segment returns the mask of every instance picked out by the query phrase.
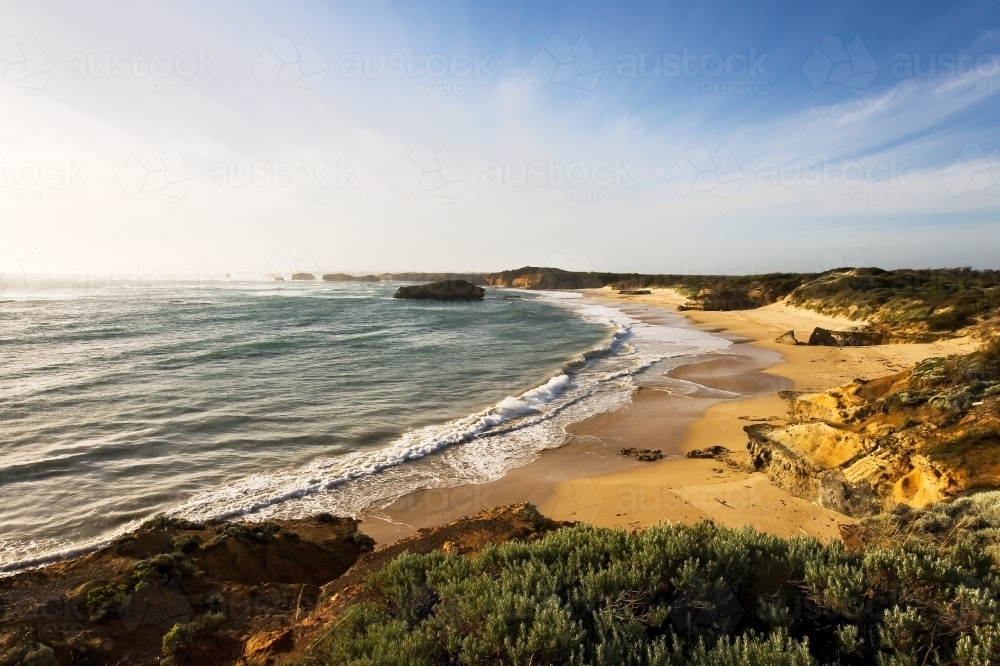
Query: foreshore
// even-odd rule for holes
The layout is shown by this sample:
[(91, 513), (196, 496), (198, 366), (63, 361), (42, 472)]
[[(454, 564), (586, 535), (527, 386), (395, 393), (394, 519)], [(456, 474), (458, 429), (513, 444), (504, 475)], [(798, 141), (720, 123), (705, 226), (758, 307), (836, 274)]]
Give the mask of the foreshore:
[[(781, 536), (810, 535), (826, 541), (839, 535), (838, 525), (853, 522), (850, 518), (791, 495), (772, 484), (763, 474), (741, 472), (713, 459), (686, 458), (688, 451), (722, 445), (738, 460), (746, 457), (744, 426), (756, 421), (780, 421), (785, 417), (784, 404), (776, 393), (781, 390), (822, 391), (858, 378), (871, 379), (899, 372), (926, 358), (973, 351), (974, 341), (959, 339), (926, 344), (904, 344), (861, 347), (820, 347), (779, 344), (774, 339), (791, 329), (803, 341), (815, 327), (846, 330), (860, 323), (779, 304), (753, 310), (724, 312), (687, 310), (682, 320), (675, 309), (687, 299), (670, 289), (657, 289), (646, 295), (620, 295), (607, 288), (583, 291), (584, 297), (615, 305), (633, 317), (652, 324), (688, 325), (723, 336), (734, 342), (728, 353), (702, 356), (663, 372), (654, 367), (647, 371), (630, 404), (613, 412), (598, 414), (568, 428), (568, 442), (559, 448), (546, 451), (536, 460), (490, 483), (424, 490), (407, 494), (385, 509), (365, 512), (360, 529), (381, 544), (390, 543), (424, 528), (434, 527), (488, 508), (527, 501), (555, 520), (588, 522), (602, 527), (642, 528), (665, 521), (690, 522), (708, 519), (727, 527), (749, 526)], [(657, 374), (742, 396), (722, 399), (717, 392), (695, 391), (683, 395), (656, 385)], [(655, 462), (641, 462), (621, 456), (622, 447), (661, 450), (665, 457)]]

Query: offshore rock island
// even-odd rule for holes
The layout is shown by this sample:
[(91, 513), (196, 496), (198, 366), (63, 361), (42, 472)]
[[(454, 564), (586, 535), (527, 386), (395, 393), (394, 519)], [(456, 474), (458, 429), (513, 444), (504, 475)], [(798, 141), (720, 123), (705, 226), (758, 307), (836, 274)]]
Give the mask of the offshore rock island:
[(485, 289), (462, 279), (442, 280), (426, 284), (399, 287), (392, 298), (398, 299), (457, 301), (463, 301), (482, 300), (485, 295)]

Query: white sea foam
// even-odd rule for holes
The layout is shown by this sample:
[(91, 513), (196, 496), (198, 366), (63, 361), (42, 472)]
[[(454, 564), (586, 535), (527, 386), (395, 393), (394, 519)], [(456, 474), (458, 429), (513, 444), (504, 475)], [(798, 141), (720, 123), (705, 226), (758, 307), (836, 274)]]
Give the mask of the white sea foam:
[[(558, 293), (542, 295), (550, 302), (610, 331), (605, 343), (584, 353), (541, 385), (515, 396), (507, 397), (487, 409), (448, 422), (410, 429), (379, 450), (365, 450), (317, 459), (305, 465), (255, 474), (202, 491), (169, 510), (170, 514), (198, 520), (240, 517), (249, 520), (301, 517), (323, 511), (357, 517), (363, 510), (384, 508), (405, 493), (422, 488), (436, 488), (491, 481), (537, 458), (543, 450), (560, 446), (566, 441), (565, 427), (595, 414), (616, 409), (629, 403), (637, 374), (663, 359), (688, 357), (709, 352), (724, 352), (730, 343), (722, 338), (694, 330), (643, 323), (614, 308), (582, 300), (575, 295)], [(87, 551), (137, 527), (138, 520), (87, 544), (55, 543), (7, 544), (18, 552), (0, 553), (0, 571), (23, 568)], [(678, 379), (665, 389), (681, 394), (707, 389)], [(731, 397), (721, 391), (715, 397)]]
[(314, 461), (304, 466), (263, 473), (199, 493), (170, 512), (192, 519), (244, 517), (251, 520), (308, 515), (320, 511), (358, 516), (365, 508), (385, 506), (411, 490), (493, 481), (513, 468), (529, 463), (545, 449), (561, 446), (565, 440), (565, 426), (597, 413), (613, 410), (630, 402), (634, 375), (665, 358), (724, 351), (731, 343), (721, 338), (694, 330), (647, 324), (613, 308), (557, 293), (543, 295), (553, 303), (570, 309), (585, 320), (607, 326), (611, 332), (606, 344), (582, 356), (581, 362), (549, 379), (545, 384), (503, 400), (488, 409), (457, 420), (410, 430), (378, 451), (360, 451)]

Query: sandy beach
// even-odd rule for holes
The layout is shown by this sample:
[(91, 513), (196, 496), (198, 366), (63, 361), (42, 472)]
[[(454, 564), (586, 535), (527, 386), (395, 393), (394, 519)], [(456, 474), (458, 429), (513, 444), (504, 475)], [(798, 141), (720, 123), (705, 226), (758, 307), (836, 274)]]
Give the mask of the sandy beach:
[[(727, 527), (750, 526), (782, 536), (807, 535), (826, 540), (839, 535), (838, 525), (853, 522), (850, 518), (795, 497), (771, 484), (763, 474), (739, 472), (716, 460), (685, 458), (688, 451), (719, 445), (727, 447), (738, 461), (746, 458), (744, 426), (755, 421), (781, 421), (785, 414), (778, 390), (821, 391), (860, 378), (870, 379), (898, 372), (926, 358), (973, 351), (976, 343), (965, 338), (934, 343), (835, 348), (786, 345), (773, 341), (786, 331), (794, 331), (798, 340), (807, 340), (813, 328), (850, 329), (862, 322), (826, 316), (779, 303), (750, 311), (715, 312), (675, 310), (687, 299), (672, 290), (654, 290), (650, 295), (620, 295), (607, 288), (583, 291), (586, 298), (608, 302), (646, 323), (691, 326), (721, 335), (734, 342), (728, 353), (695, 358), (688, 364), (661, 372), (655, 366), (647, 371), (630, 404), (614, 412), (595, 415), (570, 427), (568, 443), (491, 483), (418, 491), (404, 496), (384, 510), (366, 512), (361, 529), (383, 544), (494, 506), (530, 501), (550, 518), (634, 530), (667, 521), (693, 522), (707, 518)], [(698, 390), (681, 396), (657, 386), (657, 376), (666, 376), (741, 396), (721, 400), (718, 393)], [(621, 447), (660, 449), (666, 457), (656, 462), (641, 462), (621, 456)]]

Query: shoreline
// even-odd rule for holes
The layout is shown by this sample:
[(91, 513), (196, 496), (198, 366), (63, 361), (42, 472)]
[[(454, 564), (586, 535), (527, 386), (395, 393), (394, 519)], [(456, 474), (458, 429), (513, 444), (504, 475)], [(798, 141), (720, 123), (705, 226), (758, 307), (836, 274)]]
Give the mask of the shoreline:
[[(793, 496), (771, 484), (764, 474), (740, 472), (714, 459), (687, 459), (687, 452), (721, 444), (738, 463), (747, 460), (745, 426), (754, 421), (784, 421), (784, 404), (777, 395), (780, 390), (820, 391), (852, 381), (856, 377), (871, 379), (903, 370), (928, 357), (973, 351), (977, 344), (963, 338), (924, 344), (902, 344), (861, 347), (815, 347), (780, 344), (773, 340), (790, 329), (805, 340), (813, 327), (848, 328), (860, 323), (777, 304), (749, 311), (675, 311), (686, 299), (670, 289), (654, 289), (651, 295), (620, 295), (606, 288), (579, 291), (587, 301), (615, 307), (638, 321), (712, 333), (734, 343), (726, 352), (711, 352), (685, 358), (669, 357), (639, 373), (630, 403), (612, 411), (597, 413), (567, 426), (564, 444), (542, 451), (535, 461), (512, 469), (496, 481), (409, 491), (382, 509), (364, 509), (359, 515), (361, 529), (381, 546), (489, 509), (529, 502), (552, 520), (588, 522), (600, 527), (643, 528), (665, 521), (695, 522), (706, 518), (728, 528), (746, 525), (781, 536), (810, 535), (825, 541), (839, 536), (838, 524), (853, 523), (852, 519)], [(110, 537), (0, 569), (0, 577), (75, 559), (107, 546)], [(664, 459), (644, 463), (619, 454), (622, 447), (662, 450)], [(693, 384), (693, 393), (678, 393), (655, 381), (660, 376)], [(737, 393), (739, 398), (721, 397), (719, 392)]]
[[(707, 519), (727, 527), (749, 526), (780, 536), (814, 536), (825, 542), (840, 536), (839, 525), (854, 523), (851, 518), (796, 497), (773, 485), (765, 475), (734, 470), (715, 460), (686, 458), (687, 451), (718, 445), (726, 446), (737, 461), (747, 460), (745, 426), (754, 420), (782, 421), (785, 414), (784, 404), (777, 394), (779, 390), (822, 391), (862, 377), (868, 380), (898, 372), (928, 357), (970, 352), (976, 344), (963, 338), (932, 343), (859, 347), (814, 347), (779, 344), (773, 339), (791, 329), (801, 341), (817, 326), (837, 329), (854, 327), (861, 323), (777, 304), (749, 311), (675, 311), (686, 299), (670, 289), (655, 289), (651, 295), (620, 295), (607, 288), (581, 291), (585, 298), (612, 306), (645, 323), (675, 325), (682, 315), (684, 325), (731, 340), (730, 354), (702, 354), (664, 372), (667, 377), (742, 395), (731, 399), (698, 395), (676, 395), (646, 384), (657, 369), (646, 370), (628, 406), (593, 416), (567, 427), (567, 442), (560, 447), (543, 451), (539, 458), (493, 482), (414, 491), (403, 496), (384, 509), (363, 511), (361, 529), (382, 545), (485, 509), (526, 501), (536, 504), (543, 515), (555, 520), (588, 522), (600, 527), (643, 528), (665, 521), (694, 522)], [(661, 450), (665, 457), (655, 462), (639, 462), (619, 455), (623, 446)]]

